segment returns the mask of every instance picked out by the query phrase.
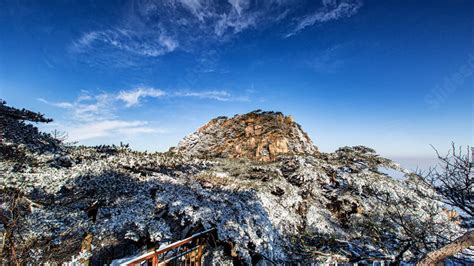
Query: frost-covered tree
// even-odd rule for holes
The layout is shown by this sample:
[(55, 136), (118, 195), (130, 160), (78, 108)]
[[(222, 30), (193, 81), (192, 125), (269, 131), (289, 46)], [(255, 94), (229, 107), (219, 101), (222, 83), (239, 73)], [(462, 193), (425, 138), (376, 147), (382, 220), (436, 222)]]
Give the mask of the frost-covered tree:
[(6, 206), (6, 208), (0, 208), (0, 221), (4, 229), (3, 240), (1, 246), (1, 253), (2, 258), (6, 259), (7, 265), (13, 265), (11, 264), (19, 265), (19, 259), (17, 253), (18, 249), (16, 244), (19, 241), (18, 236), (19, 224), (22, 214), (21, 198), (21, 194), (19, 189), (2, 189), (1, 192), (2, 198), (0, 201), (1, 204)]
[(26, 121), (39, 122), (48, 123), (53, 121), (53, 120), (49, 118), (45, 118), (43, 114), (25, 109), (19, 109), (12, 107), (6, 105), (6, 101), (0, 99), (0, 114), (3, 116), (10, 117), (16, 120), (22, 120)]
[[(31, 152), (41, 152), (45, 150), (58, 150), (58, 140), (52, 139), (50, 135), (42, 133), (33, 125), (24, 121), (48, 123), (53, 119), (45, 118), (43, 114), (24, 109), (18, 109), (13, 107), (7, 106), (5, 101), (0, 99), (0, 207), (0, 232), (2, 235), (2, 241), (0, 244), (0, 258), (5, 259), (2, 263), (19, 265), (21, 262), (21, 254), (23, 249), (19, 243), (22, 243), (21, 227), (25, 216), (29, 211), (29, 206), (30, 202), (24, 194), (24, 179), (20, 172), (25, 169), (37, 164), (37, 154)], [(13, 172), (19, 173), (18, 179), (6, 178), (7, 169)], [(16, 185), (8, 185), (11, 181)]]
[(467, 228), (466, 233), (450, 243), (442, 247), (427, 254), (424, 259), (420, 261), (420, 265), (433, 265), (439, 263), (445, 259), (458, 253), (470, 247), (474, 246), (474, 232), (473, 228), (474, 220), (474, 168), (469, 159), (469, 147), (466, 147), (467, 152), (463, 152), (463, 148), (457, 148), (453, 142), (452, 148), (447, 155), (441, 155), (435, 148), (439, 161), (438, 167), (432, 168), (424, 177), (424, 181), (437, 191), (441, 197), (441, 201), (452, 208), (453, 215), (458, 212), (463, 226)]
[(68, 138), (68, 136), (67, 132), (58, 130), (56, 129), (55, 129), (50, 133), (53, 138), (58, 140), (62, 142), (66, 141)]
[(46, 151), (57, 150), (61, 145), (61, 141), (52, 137), (51, 135), (39, 131), (33, 123), (48, 123), (53, 121), (51, 118), (46, 118), (43, 114), (24, 109), (20, 109), (6, 105), (6, 102), (0, 99), (0, 159), (5, 159), (9, 160), (22, 154), (24, 149), (39, 151)]

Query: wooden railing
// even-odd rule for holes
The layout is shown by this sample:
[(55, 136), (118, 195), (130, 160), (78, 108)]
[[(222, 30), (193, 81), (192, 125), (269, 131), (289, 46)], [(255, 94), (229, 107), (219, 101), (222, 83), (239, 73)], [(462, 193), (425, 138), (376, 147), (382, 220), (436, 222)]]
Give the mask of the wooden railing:
[(146, 253), (130, 260), (122, 263), (123, 266), (148, 265), (156, 266), (167, 265), (179, 265), (200, 266), (204, 249), (212, 233), (216, 229), (212, 228), (199, 233), (197, 233), (189, 237), (152, 251)]

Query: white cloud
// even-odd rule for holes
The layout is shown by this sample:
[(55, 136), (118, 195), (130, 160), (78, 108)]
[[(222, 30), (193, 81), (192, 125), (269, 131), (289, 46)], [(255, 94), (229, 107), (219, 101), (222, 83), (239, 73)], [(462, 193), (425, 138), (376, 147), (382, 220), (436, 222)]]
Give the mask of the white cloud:
[(67, 116), (54, 123), (47, 125), (45, 129), (49, 130), (56, 129), (62, 131), (67, 132), (68, 136), (67, 141), (84, 141), (107, 138), (117, 140), (125, 140), (133, 135), (156, 133), (163, 133), (165, 130), (150, 126), (148, 121), (136, 120), (124, 120), (118, 118), (117, 112), (120, 107), (117, 101), (122, 100), (130, 104), (137, 104), (140, 97), (150, 96), (156, 97), (163, 93), (159, 90), (148, 88), (138, 88), (128, 92), (123, 90), (120, 94), (106, 93), (101, 93), (94, 95), (84, 92), (72, 102), (51, 102), (39, 97), (38, 101), (63, 109), (67, 110)]
[(66, 109), (73, 108), (73, 104), (68, 102), (62, 102), (52, 103), (48, 101), (43, 98), (38, 98), (38, 100), (44, 103), (52, 105), (58, 107)]
[(146, 127), (149, 122), (143, 121), (136, 121), (114, 120), (104, 120), (100, 121), (64, 127), (64, 130), (68, 132), (69, 139), (67, 140), (74, 141), (81, 141), (93, 139), (101, 138), (109, 136), (117, 136), (118, 134), (127, 135), (131, 135), (143, 133), (163, 132), (162, 130), (154, 129), (156, 128)]
[(160, 56), (173, 51), (180, 46), (179, 45), (178, 41), (171, 37), (166, 35), (164, 31), (159, 30), (145, 31), (139, 31), (131, 29), (121, 28), (115, 28), (113, 29), (87, 32), (82, 35), (77, 41), (73, 42), (72, 47), (73, 52), (81, 53), (100, 45), (107, 45), (123, 51), (129, 52), (136, 55), (152, 57)]
[(56, 123), (52, 124), (50, 129), (56, 129), (67, 132), (69, 137), (69, 141), (81, 141), (109, 137), (121, 138), (126, 139), (131, 136), (139, 134), (160, 133), (165, 132), (161, 129), (150, 126), (148, 121), (136, 120), (124, 120), (119, 118), (119, 111), (124, 108), (118, 102), (124, 102), (126, 108), (128, 108), (139, 105), (142, 98), (148, 97), (159, 98), (167, 95), (170, 97), (193, 97), (221, 101), (244, 101), (248, 99), (241, 97), (235, 97), (227, 91), (186, 91), (167, 94), (167, 93), (159, 89), (148, 87), (139, 87), (129, 90), (123, 90), (117, 93), (107, 93), (103, 92), (95, 95), (85, 91), (73, 101), (69, 102), (52, 102), (39, 97), (38, 101), (66, 110), (67, 114), (66, 119), (60, 120)]
[(116, 101), (119, 100), (124, 102), (126, 107), (130, 107), (138, 105), (140, 103), (140, 99), (146, 97), (151, 97), (158, 98), (163, 96), (166, 94), (162, 90), (146, 87), (138, 87), (131, 90), (123, 90), (118, 93), (101, 93), (94, 95), (89, 94), (88, 92), (84, 92), (73, 101), (71, 102), (51, 102), (42, 98), (37, 99), (44, 103), (60, 108), (68, 110), (71, 114), (74, 120), (82, 122), (87, 122), (108, 119), (115, 119), (118, 105)]
[(40, 98), (38, 100), (47, 104), (64, 109), (69, 110), (71, 114), (73, 119), (79, 121), (95, 121), (105, 119), (109, 119), (114, 117), (114, 110), (115, 108), (113, 104), (114, 97), (112, 95), (105, 93), (101, 93), (93, 96), (85, 94), (80, 96), (72, 102), (50, 102), (44, 99)]
[(100, 38), (99, 33), (100, 32), (87, 32), (80, 37), (75, 44), (77, 48), (90, 46), (93, 42)]
[(139, 102), (140, 98), (147, 97), (153, 97), (158, 98), (164, 96), (165, 94), (166, 93), (159, 89), (151, 88), (140, 87), (130, 91), (121, 91), (116, 98), (126, 103), (126, 107), (130, 107), (139, 104)]
[(166, 49), (163, 49), (167, 52), (174, 51), (178, 46), (178, 42), (172, 38), (168, 36), (166, 36), (162, 34), (159, 38), (160, 44)]
[(225, 91), (203, 91), (199, 92), (187, 91), (183, 91), (181, 92), (176, 92), (175, 95), (179, 97), (191, 97), (204, 98), (217, 100), (222, 101), (229, 101), (230, 97), (231, 97), (230, 93), (229, 93)]
[(239, 16), (241, 15), (242, 11), (243, 10), (248, 8), (250, 2), (245, 0), (230, 0), (228, 1), (232, 6), (235, 11), (236, 11)]
[(212, 91), (183, 91), (175, 92), (174, 95), (178, 97), (194, 97), (204, 99), (210, 99), (220, 101), (248, 101), (248, 98), (244, 97), (236, 97), (226, 91), (220, 91), (214, 90)]
[(253, 0), (164, 0), (160, 1), (138, 0), (132, 2), (127, 9), (127, 13), (117, 23), (109, 28), (89, 31), (82, 34), (72, 45), (72, 51), (80, 53), (94, 51), (96, 60), (103, 56), (105, 61), (111, 59), (106, 55), (117, 56), (126, 56), (122, 54), (114, 54), (114, 50), (125, 52), (146, 57), (158, 57), (177, 50), (193, 50), (201, 45), (205, 45), (227, 41), (239, 33), (249, 29), (262, 29), (272, 25), (286, 23), (287, 29), (292, 28), (286, 37), (291, 36), (313, 25), (354, 15), (362, 5), (361, 0), (323, 0), (321, 5), (315, 6), (303, 7), (301, 3), (295, 0), (269, 0), (265, 1)]
[(39, 97), (38, 100), (49, 105), (64, 109), (69, 111), (71, 115), (71, 119), (80, 122), (87, 122), (116, 119), (116, 114), (121, 105), (116, 102), (119, 101), (123, 102), (127, 108), (138, 106), (142, 98), (150, 97), (155, 98), (160, 98), (165, 96), (172, 97), (194, 97), (202, 99), (207, 99), (221, 101), (249, 101), (246, 97), (235, 96), (224, 90), (196, 91), (180, 91), (168, 93), (162, 90), (150, 87), (139, 87), (129, 90), (122, 90), (117, 93), (100, 93), (96, 95), (92, 95), (85, 91), (73, 101), (69, 102), (52, 102)]
[(154, 128), (147, 127), (143, 127), (137, 126), (138, 127), (134, 127), (120, 128), (118, 131), (123, 134), (128, 135), (133, 135), (145, 133), (165, 133), (165, 130)]
[(252, 14), (242, 17), (235, 12), (230, 13), (221, 15), (221, 17), (216, 23), (214, 29), (214, 33), (219, 37), (224, 35), (230, 31), (234, 34), (238, 33), (250, 27), (256, 26), (257, 22), (256, 23), (257, 17)]
[(204, 18), (206, 15), (202, 10), (203, 5), (202, 4), (201, 0), (179, 0), (179, 1), (183, 6), (183, 7), (187, 9), (195, 16), (201, 21), (204, 21)]
[(346, 17), (350, 17), (357, 13), (362, 4), (360, 1), (356, 1), (348, 0), (344, 1), (330, 0), (323, 0), (323, 6), (317, 11), (298, 20), (296, 27), (289, 33), (285, 37), (289, 37), (297, 33), (310, 26), (312, 26), (318, 23), (322, 23)]

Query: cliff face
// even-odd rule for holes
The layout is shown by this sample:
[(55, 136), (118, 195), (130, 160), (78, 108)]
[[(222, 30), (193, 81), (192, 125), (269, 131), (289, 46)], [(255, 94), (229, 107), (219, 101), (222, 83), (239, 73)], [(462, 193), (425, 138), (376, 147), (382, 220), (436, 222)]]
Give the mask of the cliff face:
[(253, 160), (268, 162), (273, 161), (280, 155), (312, 154), (316, 154), (318, 151), (308, 136), (296, 122), (289, 116), (284, 116), (282, 113), (254, 111), (243, 115), (237, 115), (231, 118), (223, 117), (219, 117), (212, 120), (200, 128), (194, 133), (183, 139), (177, 146), (176, 151), (185, 155), (206, 158), (218, 157), (223, 158), (245, 158)]

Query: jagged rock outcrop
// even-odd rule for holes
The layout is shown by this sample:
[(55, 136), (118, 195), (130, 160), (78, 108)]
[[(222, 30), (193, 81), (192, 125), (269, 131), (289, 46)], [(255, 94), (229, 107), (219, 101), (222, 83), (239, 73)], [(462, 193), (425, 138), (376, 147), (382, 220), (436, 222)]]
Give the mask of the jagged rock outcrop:
[(293, 121), (291, 117), (278, 112), (263, 112), (259, 110), (242, 115), (237, 115), (231, 118), (223, 117), (219, 117), (212, 120), (200, 128), (194, 133), (183, 139), (178, 145), (175, 150), (179, 153), (190, 156), (194, 156), (202, 158), (211, 158), (215, 157), (226, 158), (244, 158), (266, 162), (273, 161), (280, 155), (314, 154), (318, 151), (308, 136), (302, 129), (300, 125)]
[[(70, 261), (73, 255), (80, 260), (102, 265), (115, 259), (138, 253), (145, 248), (162, 245), (180, 239), (202, 228), (216, 227), (217, 245), (207, 257), (229, 262), (233, 260), (249, 264), (267, 260), (277, 263), (302, 263), (340, 261), (360, 261), (367, 257), (396, 258), (414, 261), (428, 251), (446, 243), (463, 233), (457, 222), (447, 215), (442, 204), (434, 199), (437, 194), (413, 175), (403, 180), (396, 180), (379, 171), (381, 167), (402, 170), (397, 164), (376, 154), (374, 150), (361, 146), (342, 148), (333, 153), (318, 153), (309, 139), (296, 124), (281, 114), (256, 112), (228, 119), (219, 118), (197, 133), (192, 146), (188, 138), (177, 147), (179, 152), (153, 153), (131, 151), (127, 146), (63, 147), (46, 152), (41, 149), (26, 149), (21, 159), (7, 155), (0, 157), (0, 227), (7, 239), (3, 252), (10, 252), (13, 246), (18, 261), (22, 263), (59, 263)], [(8, 134), (21, 135), (29, 128), (21, 126), (21, 120), (12, 119)], [(256, 153), (258, 147), (247, 141), (246, 132), (269, 153)], [(287, 143), (275, 151), (270, 145), (274, 139), (286, 139)], [(275, 122), (281, 129), (255, 127)], [(207, 159), (197, 156), (208, 150), (213, 156)], [(234, 148), (241, 140), (244, 144), (239, 150)], [(37, 146), (42, 146), (34, 138), (29, 139)], [(224, 247), (230, 244), (233, 250), (229, 251)], [(0, 143), (0, 147), (13, 144)]]

